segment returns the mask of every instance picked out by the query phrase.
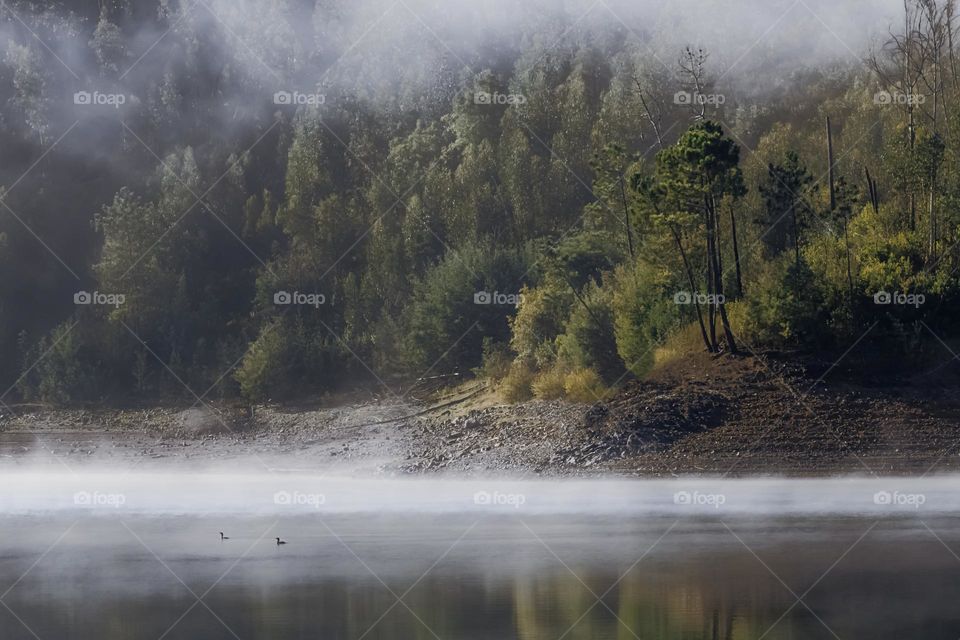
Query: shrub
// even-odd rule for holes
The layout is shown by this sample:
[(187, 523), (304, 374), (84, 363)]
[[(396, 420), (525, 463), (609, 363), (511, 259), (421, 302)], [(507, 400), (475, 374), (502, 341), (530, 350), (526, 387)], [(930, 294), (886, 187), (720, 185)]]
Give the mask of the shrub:
[(418, 370), (433, 366), (440, 368), (469, 370), (480, 365), (482, 361), (484, 336), (505, 343), (509, 341), (510, 333), (508, 320), (515, 311), (515, 307), (494, 303), (477, 304), (475, 297), (479, 292), (517, 294), (530, 258), (525, 253), (501, 250), (484, 245), (467, 247), (447, 254), (441, 262), (427, 272), (424, 278), (416, 283), (407, 315), (408, 336), (405, 344), (409, 360)]
[(568, 284), (556, 278), (549, 278), (537, 288), (524, 288), (520, 305), (510, 324), (512, 332), (511, 347), (518, 357), (538, 369), (544, 370), (552, 366), (556, 360), (556, 338), (562, 334), (572, 306), (576, 304), (574, 296)]
[(785, 255), (773, 263), (752, 287), (747, 302), (745, 329), (748, 338), (756, 345), (780, 347), (809, 347), (829, 345), (832, 340), (829, 324), (829, 312), (822, 280), (817, 278), (804, 259), (797, 264), (793, 256)]
[(643, 376), (654, 365), (656, 346), (661, 344), (669, 333), (676, 330), (678, 324), (676, 306), (659, 281), (656, 269), (644, 263), (639, 263), (635, 269), (624, 268), (617, 271), (614, 278), (613, 308), (615, 336), (618, 354), (629, 370), (636, 376)]
[(494, 342), (491, 338), (488, 337), (483, 340), (483, 356), (481, 366), (474, 371), (480, 377), (490, 380), (499, 381), (506, 377), (509, 373), (513, 359), (513, 355), (509, 348), (506, 344)]
[(561, 367), (554, 367), (539, 374), (534, 381), (532, 386), (535, 397), (544, 400), (558, 399), (564, 397), (566, 392), (565, 385), (567, 374)]
[(19, 388), (25, 399), (36, 399), (55, 404), (69, 404), (79, 401), (101, 399), (109, 381), (103, 378), (103, 359), (106, 352), (96, 340), (96, 331), (90, 332), (87, 321), (78, 321), (76, 325), (69, 321), (55, 327), (48, 336), (40, 340), (27, 354), (26, 360), (35, 364), (20, 382)]
[(499, 389), (501, 394), (507, 402), (521, 402), (529, 399), (533, 396), (532, 385), (536, 374), (520, 361), (515, 361), (511, 366), (509, 373), (501, 382)]
[(344, 379), (344, 372), (349, 370), (347, 358), (330, 333), (308, 327), (296, 317), (289, 319), (279, 319), (265, 326), (258, 337), (250, 346), (235, 375), (243, 395), (250, 400), (262, 400), (285, 397), (320, 387), (334, 386)]
[(567, 398), (571, 401), (586, 404), (594, 404), (603, 400), (609, 392), (599, 374), (591, 369), (579, 368), (567, 374), (564, 381), (564, 391)]
[(600, 374), (603, 379), (612, 382), (622, 377), (625, 371), (624, 365), (618, 354), (614, 326), (613, 297), (611, 287), (602, 287), (591, 281), (580, 294), (580, 299), (574, 304), (563, 335), (558, 339), (558, 354), (561, 362), (575, 368), (589, 368)]

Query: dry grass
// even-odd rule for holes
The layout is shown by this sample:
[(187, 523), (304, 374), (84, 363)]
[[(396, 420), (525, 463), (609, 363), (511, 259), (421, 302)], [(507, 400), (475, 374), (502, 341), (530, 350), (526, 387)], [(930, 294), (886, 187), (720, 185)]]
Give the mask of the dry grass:
[(533, 384), (533, 393), (538, 399), (549, 400), (562, 398), (565, 394), (565, 381), (567, 373), (559, 367), (555, 367), (539, 374)]
[[(672, 334), (654, 353), (654, 369), (661, 367), (682, 357), (697, 353), (703, 353), (705, 349), (698, 322), (694, 321), (682, 327)], [(733, 302), (726, 305), (729, 320), (735, 337), (744, 336), (745, 326), (745, 306), (738, 302)], [(717, 324), (717, 330), (722, 336), (722, 327), (718, 317)], [(706, 317), (706, 308), (702, 309)]]
[(498, 387), (498, 391), (505, 401), (512, 403), (525, 401), (533, 398), (533, 385), (535, 378), (535, 374), (526, 366), (519, 362), (514, 362), (511, 366), (508, 374), (503, 378)]
[(598, 374), (591, 369), (577, 369), (566, 375), (564, 382), (564, 391), (567, 399), (574, 402), (592, 404), (603, 400), (609, 395), (609, 391)]

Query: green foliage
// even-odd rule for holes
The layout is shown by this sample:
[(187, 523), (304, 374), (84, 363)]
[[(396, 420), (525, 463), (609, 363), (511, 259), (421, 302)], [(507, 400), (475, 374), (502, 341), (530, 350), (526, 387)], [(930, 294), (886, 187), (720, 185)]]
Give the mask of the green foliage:
[(766, 180), (760, 185), (760, 192), (764, 198), (763, 216), (756, 221), (766, 230), (762, 238), (772, 257), (777, 256), (788, 248), (799, 249), (803, 235), (812, 223), (812, 210), (805, 197), (814, 179), (801, 162), (798, 154), (793, 151), (788, 151), (782, 164), (768, 164)]
[(739, 166), (740, 154), (739, 146), (731, 139), (725, 136), (721, 125), (710, 121), (695, 123), (676, 144), (661, 151), (657, 158), (657, 173), (669, 202), (680, 212), (701, 212), (705, 196), (719, 198), (725, 195), (741, 197), (747, 193), (742, 171)]
[(834, 338), (829, 322), (829, 311), (824, 284), (816, 276), (804, 258), (798, 263), (790, 256), (785, 256), (771, 264), (753, 286), (751, 295), (748, 299), (745, 324), (752, 343), (758, 345), (795, 348), (801, 346), (830, 346)]
[(98, 342), (95, 335), (91, 335), (86, 325), (78, 326), (79, 319), (56, 326), (49, 335), (41, 339), (26, 356), (26, 360), (34, 364), (19, 384), (22, 395), (27, 399), (33, 399), (56, 404), (68, 404), (102, 399), (106, 390), (101, 371), (106, 351), (102, 342)]
[(567, 284), (551, 277), (538, 287), (532, 289), (526, 288), (522, 291), (522, 298), (517, 313), (511, 321), (511, 347), (520, 360), (538, 369), (544, 369), (552, 365), (556, 359), (555, 341), (563, 332), (569, 310), (574, 301), (573, 292)]
[(501, 343), (495, 343), (491, 338), (487, 337), (483, 341), (482, 365), (475, 370), (479, 377), (496, 382), (503, 380), (509, 373), (514, 357), (508, 345)]
[(666, 291), (669, 278), (663, 272), (644, 262), (640, 262), (632, 270), (628, 264), (617, 271), (612, 285), (614, 289), (613, 299), (614, 327), (618, 354), (630, 372), (637, 376), (642, 376), (653, 366), (656, 348), (677, 325), (677, 305), (673, 303), (673, 294)]
[[(408, 311), (408, 333), (406, 347), (409, 360), (416, 370), (438, 370), (446, 372), (471, 369), (481, 363), (484, 338), (505, 343), (510, 340), (509, 321), (516, 312), (516, 304), (522, 283), (530, 264), (530, 257), (525, 251), (510, 251), (482, 245), (468, 247), (450, 253), (415, 284)], [(507, 296), (507, 299), (495, 299), (494, 295)]]
[(258, 401), (283, 399), (329, 387), (351, 370), (349, 356), (329, 333), (314, 331), (300, 318), (295, 317), (281, 318), (266, 326), (249, 348), (235, 374), (242, 394), (250, 400)]
[(577, 303), (572, 309), (563, 334), (557, 339), (559, 360), (574, 368), (587, 368), (595, 370), (607, 381), (612, 383), (622, 378), (625, 371), (624, 364), (618, 354), (614, 328), (613, 293), (611, 287), (604, 287), (592, 282), (579, 293)]
[[(23, 375), (21, 394), (54, 402), (74, 402), (134, 392), (166, 394), (221, 385), (217, 392), (260, 400), (313, 392), (377, 375), (474, 370), (495, 381), (509, 399), (572, 397), (588, 401), (625, 374), (644, 376), (665, 336), (702, 337), (704, 349), (721, 351), (716, 325), (726, 328), (727, 349), (742, 325), (751, 347), (844, 348), (878, 320), (888, 334), (915, 335), (926, 324), (948, 340), (955, 338), (960, 282), (959, 86), (949, 73), (923, 79), (935, 97), (911, 111), (874, 104), (875, 78), (853, 68), (804, 71), (756, 109), (756, 97), (730, 85), (716, 123), (673, 105), (678, 75), (649, 58), (641, 41), (589, 28), (571, 43), (551, 47), (537, 31), (494, 55), (470, 57), (475, 74), (428, 66), (373, 63), (352, 46), (359, 36), (340, 3), (243, 2), (245, 19), (221, 28), (175, 4), (113, 0), (70, 9), (25, 1), (0, 67), (6, 93), (0, 104), (3, 174), (15, 179), (0, 195), (12, 214), (0, 218), (0, 349), (6, 356), (0, 375), (10, 384)], [(50, 137), (74, 124), (74, 79), (54, 55), (60, 45), (99, 88), (129, 95), (120, 126), (94, 108), (53, 153)], [(323, 67), (326, 104), (275, 105), (263, 79), (264, 63), (305, 92)], [(125, 72), (144, 28), (168, 34), (137, 70), (160, 69), (147, 83)], [(79, 288), (126, 296), (120, 307), (76, 310), (69, 297)], [(828, 203), (823, 115), (832, 117), (835, 146), (835, 207)], [(930, 304), (919, 307), (873, 305), (873, 294), (880, 291), (925, 294)], [(322, 294), (327, 302), (318, 308), (273, 303), (277, 291)], [(475, 294), (523, 295), (520, 305), (475, 304)], [(708, 297), (703, 304), (675, 305), (679, 290)], [(243, 356), (235, 377), (224, 375)], [(656, 162), (641, 160), (659, 147)], [(706, 61), (691, 51), (688, 64)]]
[(540, 373), (533, 382), (532, 387), (533, 393), (536, 398), (543, 400), (553, 400), (562, 398), (566, 395), (565, 384), (568, 373), (562, 366), (556, 366)]

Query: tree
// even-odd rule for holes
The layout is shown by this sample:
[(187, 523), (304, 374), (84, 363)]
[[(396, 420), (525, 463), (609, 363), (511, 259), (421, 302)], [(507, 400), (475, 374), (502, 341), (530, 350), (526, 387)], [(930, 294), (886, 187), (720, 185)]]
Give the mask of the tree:
[(789, 247), (795, 250), (795, 261), (799, 266), (802, 235), (809, 226), (812, 209), (806, 198), (807, 192), (813, 180), (796, 152), (788, 150), (782, 164), (768, 164), (766, 180), (759, 187), (764, 199), (764, 217), (758, 221), (764, 229), (763, 241), (774, 256), (778, 255)]
[(635, 156), (629, 156), (623, 148), (615, 144), (611, 144), (595, 155), (591, 163), (595, 176), (593, 187), (593, 192), (597, 199), (586, 208), (600, 220), (616, 219), (623, 228), (629, 256), (635, 259), (636, 253), (634, 236), (635, 230), (632, 212), (634, 205), (632, 201), (633, 194), (626, 184), (631, 165), (639, 159)]
[(747, 193), (739, 162), (740, 151), (737, 144), (725, 136), (720, 125), (710, 121), (703, 121), (692, 126), (674, 145), (663, 150), (657, 156), (656, 178), (659, 183), (662, 204), (666, 207), (669, 225), (674, 228), (695, 223), (703, 242), (709, 310), (709, 349), (715, 353), (719, 348), (715, 333), (714, 317), (719, 313), (729, 350), (736, 353), (737, 347), (727, 316), (720, 256), (719, 217), (720, 203), (726, 197), (739, 198)]

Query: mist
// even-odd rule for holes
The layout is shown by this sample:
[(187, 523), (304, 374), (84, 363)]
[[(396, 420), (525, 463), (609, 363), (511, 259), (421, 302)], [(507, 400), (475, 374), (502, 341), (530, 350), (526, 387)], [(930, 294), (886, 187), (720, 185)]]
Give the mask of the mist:
[(4, 471), (0, 476), (0, 512), (8, 514), (67, 514), (96, 517), (159, 516), (325, 516), (342, 514), (457, 514), (534, 516), (635, 517), (645, 515), (714, 515), (771, 518), (820, 515), (875, 516), (917, 516), (960, 512), (960, 497), (956, 493), (957, 477), (947, 475), (925, 478), (876, 478), (856, 477), (823, 479), (769, 478), (730, 479), (705, 477), (666, 480), (586, 479), (541, 480), (514, 476), (486, 477), (449, 475), (423, 479), (378, 477), (334, 465), (319, 471), (306, 472), (282, 466), (283, 458), (273, 459), (278, 466), (273, 472), (241, 472), (234, 463), (227, 469), (200, 464), (171, 466), (159, 471), (89, 466), (72, 472), (48, 468)]

